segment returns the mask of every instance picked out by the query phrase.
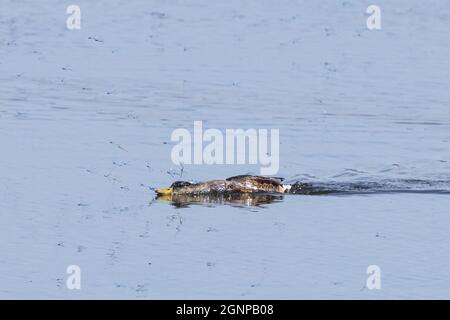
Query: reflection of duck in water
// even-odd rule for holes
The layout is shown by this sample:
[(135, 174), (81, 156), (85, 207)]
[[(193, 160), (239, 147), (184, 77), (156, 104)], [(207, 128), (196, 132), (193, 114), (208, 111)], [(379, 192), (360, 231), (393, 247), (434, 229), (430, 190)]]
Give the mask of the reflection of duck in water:
[(189, 195), (185, 194), (173, 195), (158, 195), (157, 200), (169, 200), (173, 206), (180, 208), (198, 204), (205, 206), (228, 205), (240, 207), (247, 206), (259, 206), (283, 200), (283, 196), (281, 195), (257, 193), (234, 193), (230, 194), (217, 194), (213, 195), (211, 194)]
[(157, 189), (156, 192), (159, 196), (174, 196), (187, 195), (191, 196), (200, 195), (220, 195), (243, 194), (263, 193), (278, 194), (289, 192), (291, 185), (282, 185), (282, 178), (276, 178), (247, 175), (241, 175), (232, 177), (225, 180), (214, 180), (197, 183), (193, 183), (182, 181), (174, 182), (168, 189)]

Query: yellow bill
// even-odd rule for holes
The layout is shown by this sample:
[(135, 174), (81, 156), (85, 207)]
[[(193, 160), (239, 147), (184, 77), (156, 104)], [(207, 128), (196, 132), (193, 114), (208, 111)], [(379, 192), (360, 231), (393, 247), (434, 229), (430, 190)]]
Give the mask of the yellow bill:
[(173, 188), (169, 188), (165, 189), (157, 189), (155, 190), (157, 194), (162, 195), (171, 195), (173, 190)]

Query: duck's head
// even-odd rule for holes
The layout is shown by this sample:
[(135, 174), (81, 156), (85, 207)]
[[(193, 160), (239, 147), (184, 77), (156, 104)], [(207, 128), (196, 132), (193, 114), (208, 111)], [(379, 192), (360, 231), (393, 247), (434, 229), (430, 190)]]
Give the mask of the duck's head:
[(171, 194), (178, 192), (176, 191), (184, 187), (191, 185), (191, 183), (190, 182), (182, 181), (177, 181), (173, 183), (172, 184), (169, 188), (163, 189), (157, 189), (155, 190), (158, 195), (173, 195)]

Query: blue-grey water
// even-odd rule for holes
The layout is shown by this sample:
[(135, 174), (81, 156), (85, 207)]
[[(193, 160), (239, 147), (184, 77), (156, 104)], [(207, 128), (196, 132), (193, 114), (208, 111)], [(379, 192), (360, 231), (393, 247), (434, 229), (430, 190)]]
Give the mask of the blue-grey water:
[[(243, 298), (339, 298), (375, 299), (384, 298), (450, 298), (450, 195), (437, 192), (411, 193), (383, 193), (315, 196), (293, 195), (263, 206), (195, 205), (178, 208), (166, 201), (154, 200), (153, 187), (166, 187), (179, 178), (198, 181), (259, 172), (259, 165), (187, 165), (182, 169), (172, 163), (170, 134), (178, 127), (192, 130), (194, 121), (202, 120), (206, 128), (274, 128), (280, 130), (280, 169), (277, 175), (292, 181), (407, 181), (414, 178), (432, 183), (450, 180), (450, 70), (448, 33), (450, 25), (450, 5), (447, 1), (380, 0), (382, 30), (367, 30), (365, 10), (373, 2), (352, 0), (330, 1), (204, 1), (76, 1), (82, 12), (81, 30), (66, 29), (66, 3), (54, 0), (28, 1), (0, 0), (0, 298), (55, 298), (59, 299), (98, 298)], [(68, 290), (66, 269), (70, 264), (81, 267), (81, 290)], [(366, 285), (368, 265), (380, 266), (382, 288), (370, 290)]]

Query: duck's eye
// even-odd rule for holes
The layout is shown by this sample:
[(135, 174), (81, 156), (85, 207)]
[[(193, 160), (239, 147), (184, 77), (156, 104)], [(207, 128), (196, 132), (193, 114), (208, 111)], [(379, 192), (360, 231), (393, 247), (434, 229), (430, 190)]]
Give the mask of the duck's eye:
[(174, 182), (171, 186), (172, 188), (176, 188), (185, 187), (191, 185), (191, 183), (190, 182), (182, 181), (178, 181)]

